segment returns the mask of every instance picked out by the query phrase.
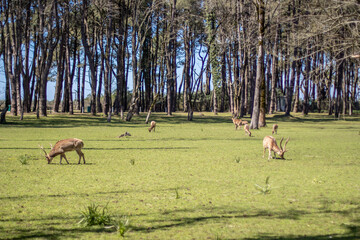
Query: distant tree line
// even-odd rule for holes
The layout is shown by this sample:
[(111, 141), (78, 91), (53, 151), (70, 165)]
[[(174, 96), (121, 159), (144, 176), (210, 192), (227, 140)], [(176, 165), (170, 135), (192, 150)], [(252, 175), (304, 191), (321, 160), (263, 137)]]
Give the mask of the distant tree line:
[[(130, 121), (133, 115), (141, 112), (166, 111), (169, 116), (176, 111), (186, 111), (190, 121), (195, 110), (219, 112), (230, 111), (236, 116), (252, 115), (251, 128), (257, 128), (266, 125), (265, 115), (274, 113), (282, 102), (286, 116), (293, 112), (325, 111), (337, 117), (341, 114), (351, 114), (358, 104), (360, 49), (360, 2), (356, 0), (203, 0), (10, 0), (0, 0), (0, 68), (5, 73), (5, 108), (11, 104), (11, 114), (23, 117), (23, 113), (37, 112), (38, 116), (46, 116), (48, 107), (52, 107), (54, 112), (66, 112), (73, 114), (75, 110), (84, 111), (85, 80), (88, 76), (91, 88), (90, 107), (92, 115), (102, 112), (106, 115), (120, 115)], [(57, 81), (53, 106), (48, 106), (47, 86), (49, 80)], [(131, 80), (133, 89), (128, 89)], [(176, 71), (182, 69), (181, 75)], [(3, 121), (6, 112), (2, 114)]]

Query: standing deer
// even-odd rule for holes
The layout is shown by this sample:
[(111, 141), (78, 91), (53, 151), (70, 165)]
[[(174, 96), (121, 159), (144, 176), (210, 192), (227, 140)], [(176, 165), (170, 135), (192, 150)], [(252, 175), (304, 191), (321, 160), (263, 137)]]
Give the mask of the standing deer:
[(233, 123), (235, 127), (235, 129), (236, 131), (239, 126), (240, 128), (242, 121), (241, 123), (241, 119), (233, 118), (232, 119)]
[(277, 134), (278, 125), (276, 124), (274, 124), (272, 130), (272, 134), (276, 133)]
[(244, 126), (245, 134), (248, 134), (246, 135), (251, 136), (251, 134), (250, 129), (248, 124), (245, 124)]
[(150, 133), (152, 131), (153, 129), (155, 133), (156, 122), (154, 121), (152, 121), (150, 125), (150, 128), (148, 129)]
[(264, 149), (263, 156), (264, 157), (266, 149), (269, 149), (269, 153), (268, 160), (270, 160), (271, 156), (271, 151), (275, 152), (274, 153), (274, 156), (275, 158), (277, 153), (281, 158), (282, 159), (284, 159), (284, 154), (286, 151), (286, 146), (290, 138), (287, 139), (284, 145), (284, 148), (282, 148), (281, 143), (282, 145), (283, 138), (281, 139), (280, 144), (280, 149), (278, 146), (276, 141), (274, 137), (270, 136), (266, 136), (263, 140), (263, 145)]
[(65, 155), (65, 152), (76, 151), (79, 156), (79, 160), (78, 164), (80, 164), (81, 158), (82, 156), (83, 160), (83, 161), (85, 165), (85, 160), (84, 155), (81, 150), (83, 148), (84, 144), (82, 140), (74, 138), (69, 138), (71, 139), (66, 139), (58, 141), (51, 149), (48, 155), (42, 146), (39, 147), (44, 151), (46, 158), (48, 162), (48, 164), (50, 164), (53, 158), (59, 155), (60, 155), (60, 165), (62, 161), (62, 157), (64, 157), (67, 163), (70, 164), (69, 163)]

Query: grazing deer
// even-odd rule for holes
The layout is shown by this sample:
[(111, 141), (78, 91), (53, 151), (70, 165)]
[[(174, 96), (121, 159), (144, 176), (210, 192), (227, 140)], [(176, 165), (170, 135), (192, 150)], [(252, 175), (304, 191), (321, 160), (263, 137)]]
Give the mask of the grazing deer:
[(274, 124), (272, 130), (272, 134), (276, 133), (277, 134), (278, 125), (276, 124)]
[(248, 134), (246, 135), (251, 136), (250, 128), (248, 124), (245, 124), (244, 126), (245, 134)]
[(263, 156), (264, 157), (266, 149), (269, 149), (269, 153), (268, 160), (270, 160), (271, 156), (271, 151), (275, 152), (274, 153), (274, 156), (275, 158), (277, 153), (281, 158), (282, 159), (284, 159), (284, 154), (286, 151), (286, 146), (290, 138), (287, 139), (284, 145), (284, 148), (282, 148), (281, 143), (282, 145), (283, 138), (281, 139), (280, 144), (280, 149), (278, 146), (276, 141), (274, 137), (270, 136), (266, 136), (263, 140), (263, 145), (264, 149)]
[(150, 128), (148, 129), (150, 133), (152, 131), (153, 129), (155, 133), (156, 122), (154, 121), (152, 121), (150, 125)]
[(233, 123), (235, 126), (235, 130), (237, 130), (237, 128), (241, 126), (242, 122), (241, 119), (233, 118), (232, 119)]
[(85, 165), (85, 160), (84, 155), (81, 150), (83, 148), (84, 144), (82, 140), (74, 138), (69, 138), (71, 139), (66, 139), (58, 141), (51, 149), (51, 150), (48, 155), (42, 146), (39, 147), (44, 151), (46, 158), (48, 162), (48, 164), (50, 164), (53, 158), (59, 155), (60, 155), (60, 165), (62, 161), (62, 157), (64, 157), (67, 163), (70, 164), (69, 163), (65, 155), (65, 152), (76, 151), (79, 156), (79, 160), (78, 164), (80, 164), (81, 158), (82, 156), (83, 160), (83, 161)]

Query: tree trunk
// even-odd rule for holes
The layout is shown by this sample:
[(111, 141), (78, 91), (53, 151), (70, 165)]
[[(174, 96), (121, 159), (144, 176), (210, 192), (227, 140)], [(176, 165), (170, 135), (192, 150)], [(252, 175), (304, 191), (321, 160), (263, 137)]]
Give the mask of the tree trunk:
[(132, 65), (133, 85), (133, 90), (131, 102), (128, 113), (126, 117), (126, 121), (130, 121), (132, 118), (133, 114), (138, 114), (139, 112), (138, 106), (140, 82), (138, 78), (138, 69), (137, 48), (137, 27), (136, 23), (137, 19), (137, 5), (136, 3), (133, 7), (132, 24)]
[(64, 37), (62, 37), (62, 41), (60, 43), (60, 48), (58, 52), (58, 55), (57, 60), (58, 58), (57, 65), (57, 76), (55, 89), (54, 100), (53, 111), (58, 113), (60, 104), (62, 92), (63, 83), (64, 75), (64, 62), (65, 64), (64, 57), (64, 53), (65, 53), (63, 45), (64, 45), (63, 40), (64, 42)]
[(224, 112), (225, 110), (225, 105), (226, 81), (226, 61), (225, 52), (223, 52), (221, 58), (221, 87), (220, 104), (220, 112)]
[(87, 13), (88, 9), (87, 0), (83, 0), (83, 10), (81, 28), (82, 41), (84, 48), (87, 59), (88, 57), (91, 76), (91, 103), (90, 101), (92, 115), (96, 115), (96, 88), (97, 82), (95, 64), (93, 55), (90, 49), (90, 44), (88, 41), (88, 35), (87, 28), (88, 30), (87, 21)]
[[(258, 29), (259, 33), (258, 42), (258, 56), (256, 76), (255, 90), (254, 97), (254, 101), (250, 129), (258, 129), (260, 125), (266, 126), (265, 115), (265, 94), (260, 98), (261, 91), (265, 91), (264, 64), (264, 57), (265, 51), (264, 51), (265, 15), (265, 5), (264, 0), (256, 0), (258, 19)], [(261, 100), (261, 106), (259, 105)], [(261, 112), (261, 117), (260, 115)]]
[(86, 70), (87, 63), (86, 59), (87, 61), (86, 55), (84, 58), (84, 62), (82, 76), (81, 93), (80, 98), (81, 104), (80, 102), (81, 108), (81, 113), (84, 113), (85, 111), (85, 86)]
[(190, 39), (189, 26), (184, 26), (184, 50), (185, 54), (184, 71), (184, 78), (183, 76), (184, 82), (184, 93), (183, 98), (184, 112), (186, 112), (188, 111), (190, 88), (190, 61), (191, 57), (190, 44)]
[[(297, 63), (297, 61), (293, 60), (292, 64), (290, 82), (288, 88), (286, 92), (286, 103), (285, 115), (288, 116), (289, 116), (291, 111), (292, 105), (293, 91), (294, 93), (295, 76), (297, 75), (295, 75)], [(295, 49), (294, 52), (294, 57), (296, 60), (297, 54), (297, 49)]]
[(310, 67), (311, 61), (310, 56), (306, 58), (305, 69), (304, 80), (304, 89), (303, 93), (304, 97), (302, 109), (302, 113), (303, 115), (307, 115), (309, 110), (309, 85), (310, 71)]
[(343, 78), (344, 66), (344, 60), (342, 59), (344, 55), (344, 53), (342, 52), (337, 59), (336, 64), (337, 71), (336, 74), (336, 86), (335, 86), (337, 93), (336, 92), (335, 109), (335, 118), (338, 118), (341, 111), (341, 105), (342, 87)]
[(332, 56), (330, 56), (330, 64), (328, 77), (326, 81), (327, 94), (328, 100), (328, 115), (332, 115), (333, 111), (332, 101), (331, 92), (332, 79), (333, 69), (333, 65), (331, 59), (332, 61)]

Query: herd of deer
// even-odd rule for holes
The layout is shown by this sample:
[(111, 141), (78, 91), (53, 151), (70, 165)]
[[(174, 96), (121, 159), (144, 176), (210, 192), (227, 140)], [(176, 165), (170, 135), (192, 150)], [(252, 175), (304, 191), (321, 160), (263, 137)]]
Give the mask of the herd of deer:
[[(85, 160), (84, 153), (80, 150), (85, 146), (82, 140), (75, 138), (70, 138), (68, 139), (60, 140), (53, 146), (51, 144), (51, 149), (48, 154), (43, 147), (39, 145), (44, 152), (49, 165), (51, 163), (53, 158), (60, 155), (60, 165), (63, 157), (69, 165), (69, 163), (65, 155), (65, 152), (76, 151), (79, 157), (78, 165), (80, 163), (82, 157), (85, 165)], [(284, 160), (284, 154), (286, 151), (286, 146), (289, 140), (289, 137), (286, 141), (283, 149), (282, 145), (283, 137), (280, 142), (280, 147), (278, 146), (276, 141), (274, 137), (270, 136), (266, 136), (263, 140), (263, 146), (264, 150), (263, 157), (267, 148), (269, 151), (268, 161), (271, 159), (271, 152), (274, 152), (275, 159), (277, 153)], [(236, 118), (231, 118), (235, 126), (235, 130), (242, 125), (244, 125), (245, 134), (251, 136), (250, 128), (249, 127), (249, 123)], [(148, 130), (150, 132), (156, 128), (156, 122), (152, 121)], [(277, 133), (278, 125), (274, 123), (272, 130), (272, 134)], [(125, 136), (132, 136), (127, 132), (119, 136), (119, 138)]]
[[(281, 159), (284, 159), (284, 154), (286, 151), (286, 146), (290, 138), (287, 139), (283, 147), (282, 146), (283, 137), (280, 142), (280, 147), (278, 146), (275, 138), (271, 136), (265, 136), (263, 140), (263, 146), (264, 150), (263, 157), (264, 157), (266, 149), (268, 149), (269, 153), (268, 160), (272, 159), (271, 158), (271, 152), (274, 152), (274, 158), (276, 158), (276, 154), (278, 154)], [(235, 118), (231, 118), (235, 126), (235, 130), (236, 130), (242, 125), (244, 125), (244, 130), (246, 135), (251, 136), (250, 127), (248, 122), (240, 119)], [(276, 133), (277, 134), (278, 125), (274, 123), (272, 130), (272, 134)]]
[[(60, 155), (60, 165), (62, 161), (63, 157), (69, 165), (69, 163), (65, 154), (66, 152), (75, 151), (76, 151), (79, 156), (79, 160), (78, 164), (80, 164), (81, 160), (81, 158), (83, 158), (83, 162), (85, 165), (85, 160), (83, 152), (81, 150), (84, 146), (84, 144), (82, 140), (75, 138), (68, 138), (70, 139), (66, 139), (58, 141), (53, 147), (51, 144), (51, 149), (49, 153), (47, 153), (43, 147), (43, 146), (39, 145), (42, 150), (43, 150), (45, 154), (45, 158), (47, 159), (49, 165), (52, 162), (53, 158), (59, 155)], [(150, 125), (149, 131), (150, 133), (153, 129), (155, 133), (156, 123), (156, 121), (152, 121)], [(121, 138), (125, 136), (131, 136), (131, 134), (127, 132), (125, 132), (125, 133), (117, 137)]]

